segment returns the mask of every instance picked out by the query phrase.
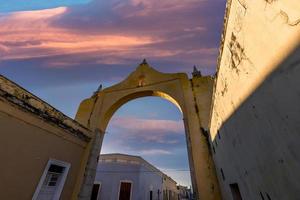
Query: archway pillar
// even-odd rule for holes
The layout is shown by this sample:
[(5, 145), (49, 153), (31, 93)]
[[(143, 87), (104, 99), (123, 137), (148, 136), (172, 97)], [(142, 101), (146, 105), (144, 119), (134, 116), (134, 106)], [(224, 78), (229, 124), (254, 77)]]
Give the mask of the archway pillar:
[(90, 200), (93, 186), (96, 174), (98, 162), (98, 160), (100, 153), (101, 148), (103, 139), (104, 137), (104, 133), (97, 129), (95, 129), (94, 136), (87, 149), (87, 163), (85, 167), (85, 171), (81, 186), (80, 191), (76, 198), (72, 198), (74, 199), (83, 200)]
[[(210, 102), (211, 95), (209, 94), (211, 91), (212, 81), (207, 81), (207, 77), (196, 77), (191, 80), (183, 80), (182, 84), (184, 96), (184, 108), (183, 110), (187, 144), (193, 185), (193, 187), (196, 193), (197, 199), (204, 200), (220, 200), (221, 196), (219, 186), (213, 161), (211, 155), (208, 142), (209, 142), (208, 136), (202, 131), (207, 128), (207, 119), (209, 118)], [(206, 89), (199, 91), (194, 91), (198, 89), (193, 83), (197, 81), (199, 85)]]

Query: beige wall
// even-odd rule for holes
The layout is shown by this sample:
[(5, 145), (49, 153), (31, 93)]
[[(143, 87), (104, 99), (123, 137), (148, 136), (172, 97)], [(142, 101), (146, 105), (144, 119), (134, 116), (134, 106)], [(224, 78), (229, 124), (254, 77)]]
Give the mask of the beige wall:
[[(253, 2), (241, 0), (228, 1), (225, 28), (222, 43), (212, 108), (210, 128), (211, 137), (215, 151), (214, 158), (224, 199), (232, 199), (229, 184), (238, 182), (243, 200), (262, 199), (260, 192), (265, 199), (278, 199), (283, 200), (298, 199), (300, 195), (300, 175), (298, 171), (300, 167), (300, 137), (299, 133), (300, 127), (300, 51), (299, 47), (300, 31), (300, 2), (293, 0), (268, 1), (260, 0)], [(224, 179), (220, 173), (223, 169)]]
[[(166, 199), (166, 195), (169, 196), (169, 200), (178, 200), (178, 196), (179, 190), (177, 188), (177, 184), (174, 180), (169, 177), (165, 175), (163, 175), (163, 198)], [(170, 193), (171, 190), (171, 195)]]
[[(31, 199), (34, 193), (48, 161), (50, 158), (59, 160), (70, 163), (71, 165), (60, 199), (70, 200), (76, 188), (75, 185), (81, 183), (85, 162), (84, 158), (85, 152), (88, 142), (74, 135), (74, 129), (70, 130), (66, 124), (59, 124), (59, 119), (56, 124), (49, 121), (45, 118), (40, 117), (21, 106), (21, 101), (7, 93), (0, 97), (0, 157), (1, 161), (0, 170), (0, 199), (18, 200), (21, 199)], [(10, 103), (5, 97), (9, 97), (15, 101)], [(65, 125), (64, 129), (58, 126)], [(1, 95), (5, 92), (1, 89)]]

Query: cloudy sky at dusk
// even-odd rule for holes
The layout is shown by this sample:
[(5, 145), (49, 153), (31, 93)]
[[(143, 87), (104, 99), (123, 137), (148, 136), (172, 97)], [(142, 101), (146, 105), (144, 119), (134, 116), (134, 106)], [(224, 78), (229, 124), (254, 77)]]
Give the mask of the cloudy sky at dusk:
[[(225, 5), (225, 0), (75, 0), (26, 0), (10, 0), (0, 2), (0, 73), (12, 80), (73, 118), (81, 100), (90, 96), (100, 83), (107, 87), (116, 83), (125, 78), (145, 57), (151, 66), (162, 72), (185, 72), (190, 74), (193, 66), (197, 65), (203, 74), (214, 74), (223, 20)], [(141, 155), (156, 166), (164, 170), (182, 184), (190, 184), (187, 171), (175, 171), (188, 169), (188, 165), (183, 123), (181, 114), (174, 105), (164, 100), (154, 97), (149, 97), (131, 101), (119, 109), (110, 122), (102, 149), (104, 153), (117, 152)]]

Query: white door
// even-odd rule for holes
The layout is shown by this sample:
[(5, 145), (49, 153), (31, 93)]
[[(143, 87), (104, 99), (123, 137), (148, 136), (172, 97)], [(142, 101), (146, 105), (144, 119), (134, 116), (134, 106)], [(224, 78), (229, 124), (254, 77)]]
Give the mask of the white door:
[(40, 191), (37, 199), (40, 200), (53, 200), (58, 185), (59, 185), (62, 175), (61, 173), (49, 172), (48, 172), (46, 176), (45, 180)]

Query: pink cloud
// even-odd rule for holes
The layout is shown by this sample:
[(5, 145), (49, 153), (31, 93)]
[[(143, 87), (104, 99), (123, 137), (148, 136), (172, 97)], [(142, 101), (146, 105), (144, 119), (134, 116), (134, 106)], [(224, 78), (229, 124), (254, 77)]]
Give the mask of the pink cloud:
[[(130, 0), (117, 4), (114, 8), (114, 10), (120, 11), (118, 12), (124, 11), (127, 13), (126, 17), (139, 16), (145, 16), (150, 15), (154, 13), (170, 12), (179, 11), (190, 8), (197, 5), (201, 1), (197, 0), (163, 0), (165, 1), (157, 0), (150, 0), (152, 1), (146, 0)], [(127, 12), (129, 8), (131, 11), (134, 7), (139, 9), (135, 12), (129, 13), (131, 12)]]
[(4, 53), (2, 52), (8, 52), (9, 50), (10, 49), (6, 46), (2, 44), (0, 44), (0, 52)]
[(175, 144), (179, 141), (172, 139), (166, 139), (167, 135), (174, 134), (179, 135), (185, 133), (184, 126), (182, 121), (162, 120), (146, 119), (142, 119), (131, 117), (116, 117), (110, 122), (110, 126), (114, 127), (120, 132), (124, 132), (125, 137), (134, 138), (139, 138), (145, 141), (150, 142), (154, 142), (168, 144)]
[[(26, 71), (34, 77), (41, 72), (47, 74), (47, 78), (40, 81), (44, 84), (58, 84), (76, 82), (79, 76), (81, 81), (91, 81), (91, 77), (98, 81), (111, 81), (111, 76), (123, 78), (144, 58), (159, 71), (171, 73), (178, 72), (190, 73), (194, 65), (199, 66), (203, 74), (214, 74), (216, 63), (221, 29), (223, 21), (224, 0), (216, 0), (212, 1), (204, 0), (150, 0), (93, 0), (88, 4), (84, 5), (35, 11), (17, 12), (10, 14), (0, 15), (0, 68), (13, 68), (11, 67), (33, 69)], [(61, 78), (59, 83), (56, 75), (49, 76), (49, 72), (53, 73), (58, 70)], [(90, 69), (82, 73), (85, 68)], [(29, 77), (24, 79), (30, 81)], [(45, 81), (51, 79), (51, 82)]]
[(135, 132), (147, 131), (148, 132), (157, 132), (161, 133), (170, 132), (178, 134), (182, 134), (184, 131), (183, 121), (162, 120), (148, 119), (142, 119), (131, 117), (117, 117), (112, 119), (111, 124), (115, 126), (116, 127), (129, 130), (133, 130)]
[[(124, 64), (124, 60), (130, 59), (136, 57), (147, 57), (151, 56), (155, 58), (174, 56), (182, 52), (175, 49), (173, 50), (155, 49), (144, 46), (147, 45), (162, 42), (162, 40), (151, 38), (151, 36), (128, 36), (108, 34), (104, 35), (99, 34), (88, 36), (85, 34), (76, 33), (60, 28), (51, 27), (50, 23), (53, 16), (51, 14), (49, 19), (42, 15), (42, 12), (32, 11), (33, 13), (29, 14), (17, 13), (13, 14), (12, 18), (8, 18), (0, 23), (1, 27), (0, 34), (0, 50), (2, 54), (1, 57), (2, 60), (15, 59), (25, 59), (45, 57), (72, 54), (88, 54), (91, 56), (98, 57), (95, 62), (101, 64)], [(49, 62), (49, 67), (62, 67), (74, 65), (74, 61), (69, 62), (65, 60), (63, 61), (57, 61)], [(36, 15), (34, 14), (42, 16), (40, 21)], [(33, 26), (29, 26), (29, 24), (34, 24)], [(14, 21), (18, 18), (18, 22)], [(48, 9), (45, 13), (49, 12)]]
[(2, 54), (1, 57), (2, 60), (11, 59), (19, 59), (34, 58), (67, 54), (90, 53), (101, 55), (108, 55), (113, 52), (117, 55), (128, 54), (133, 55), (129, 52), (139, 46), (141, 46), (161, 41), (153, 39), (149, 36), (128, 36), (120, 34), (92, 34), (88, 35), (84, 34), (76, 33), (60, 27), (56, 27), (52, 25), (52, 21), (67, 11), (67, 8), (62, 7), (60, 8), (50, 9), (38, 11), (34, 11), (18, 12), (0, 17), (0, 50)]
[[(196, 46), (199, 40), (199, 36), (205, 36), (209, 34), (199, 10), (207, 4), (206, 1), (198, 0), (166, 0), (162, 1), (156, 0), (151, 1), (145, 0), (127, 0), (121, 1), (93, 0), (90, 4), (67, 8), (65, 7), (35, 11), (17, 12), (10, 14), (0, 16), (0, 46), (1, 60), (31, 59), (44, 58), (67, 55), (74, 55), (76, 62), (72, 59), (54, 60), (48, 60), (48, 67), (61, 68), (66, 68), (83, 64), (87, 57), (96, 64), (106, 64), (110, 65), (117, 64), (130, 64), (132, 59), (150, 58), (153, 60), (163, 60), (184, 61), (196, 64), (200, 61), (205, 65), (212, 65), (216, 62), (214, 57), (218, 52), (208, 45)], [(204, 38), (202, 42), (208, 42)]]

